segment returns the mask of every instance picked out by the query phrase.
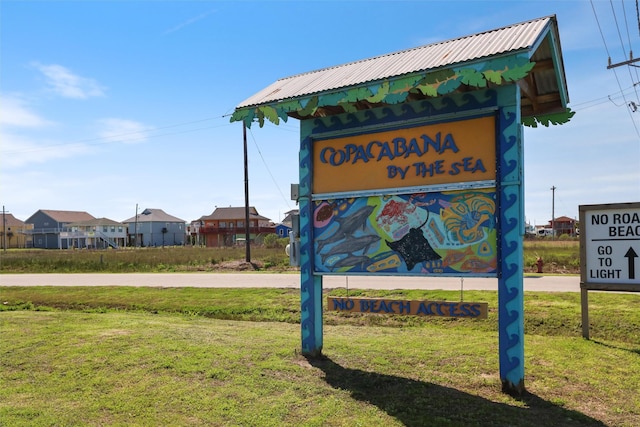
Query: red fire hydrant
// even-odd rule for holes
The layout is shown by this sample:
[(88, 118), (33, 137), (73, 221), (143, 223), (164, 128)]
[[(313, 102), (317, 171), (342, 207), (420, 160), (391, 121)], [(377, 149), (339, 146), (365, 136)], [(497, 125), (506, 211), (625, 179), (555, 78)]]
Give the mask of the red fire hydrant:
[(541, 257), (538, 257), (536, 262), (537, 268), (537, 273), (543, 273), (543, 267), (544, 263)]

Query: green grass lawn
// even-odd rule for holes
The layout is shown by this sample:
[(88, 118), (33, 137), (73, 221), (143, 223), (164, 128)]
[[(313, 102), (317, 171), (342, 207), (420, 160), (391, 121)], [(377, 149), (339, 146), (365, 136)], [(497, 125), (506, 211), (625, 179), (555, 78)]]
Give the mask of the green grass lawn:
[[(488, 301), (490, 309), (488, 320), (443, 319), (325, 312), (323, 359), (308, 359), (300, 355), (299, 294), (291, 289), (211, 289), (0, 287), (0, 426), (204, 425), (211, 426), (416, 426), (494, 425), (499, 426), (582, 425), (640, 426), (640, 299), (637, 294), (590, 293), (592, 341), (580, 338), (579, 294), (525, 293), (525, 385), (528, 392), (521, 399), (502, 394), (499, 375), (496, 303), (496, 292), (465, 292), (465, 300)], [(359, 291), (359, 296), (397, 296), (412, 299), (458, 299), (460, 292), (430, 291)], [(339, 295), (345, 290), (334, 290), (330, 294)]]

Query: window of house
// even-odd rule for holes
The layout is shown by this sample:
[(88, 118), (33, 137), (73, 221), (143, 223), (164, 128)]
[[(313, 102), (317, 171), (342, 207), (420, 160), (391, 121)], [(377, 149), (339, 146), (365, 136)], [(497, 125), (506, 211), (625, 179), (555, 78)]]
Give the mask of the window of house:
[(226, 222), (224, 221), (220, 221), (219, 223), (219, 227), (222, 228), (226, 228)]
[(103, 226), (103, 232), (107, 232), (108, 231), (108, 227), (107, 226)]
[(111, 226), (111, 232), (114, 233), (115, 231), (115, 226)]
[(282, 229), (279, 230), (279, 235), (282, 236), (284, 235), (284, 230)]
[(237, 227), (243, 227), (244, 225), (244, 221), (237, 221)]
[(118, 232), (123, 232), (123, 227), (122, 226), (118, 226)]

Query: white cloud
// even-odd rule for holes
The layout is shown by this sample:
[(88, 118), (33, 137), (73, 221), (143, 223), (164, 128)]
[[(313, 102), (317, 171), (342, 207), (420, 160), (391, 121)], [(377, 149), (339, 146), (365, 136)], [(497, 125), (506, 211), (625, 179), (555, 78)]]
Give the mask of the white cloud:
[(2, 170), (12, 169), (22, 167), (29, 164), (42, 164), (51, 160), (71, 157), (83, 153), (87, 152), (87, 147), (82, 144), (61, 144), (51, 140), (35, 139), (24, 136), (2, 131), (0, 134), (0, 154), (2, 158), (2, 162), (1, 166)]
[(53, 91), (66, 98), (85, 99), (90, 97), (103, 96), (105, 88), (93, 79), (82, 77), (75, 74), (68, 69), (60, 65), (55, 64), (45, 65), (33, 62), (33, 66), (41, 72), (45, 77), (47, 83)]
[(5, 126), (24, 127), (33, 128), (46, 126), (53, 123), (39, 116), (29, 109), (25, 100), (22, 99), (17, 96), (7, 95), (1, 95), (0, 108), (0, 125)]
[(138, 122), (130, 120), (117, 118), (107, 118), (99, 120), (99, 123), (102, 128), (99, 132), (99, 136), (110, 142), (138, 143), (147, 140), (149, 137), (149, 133), (152, 129), (152, 128)]

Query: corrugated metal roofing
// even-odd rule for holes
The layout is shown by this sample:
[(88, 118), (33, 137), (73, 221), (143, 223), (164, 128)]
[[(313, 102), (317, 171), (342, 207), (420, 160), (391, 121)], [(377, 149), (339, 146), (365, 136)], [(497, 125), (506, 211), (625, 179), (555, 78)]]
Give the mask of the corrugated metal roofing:
[(249, 107), (357, 85), (361, 84), (428, 70), (435, 70), (454, 65), (498, 55), (531, 49), (550, 24), (555, 21), (554, 15), (455, 39), (436, 43), (336, 66), (287, 77), (279, 80), (239, 104), (237, 108)]

